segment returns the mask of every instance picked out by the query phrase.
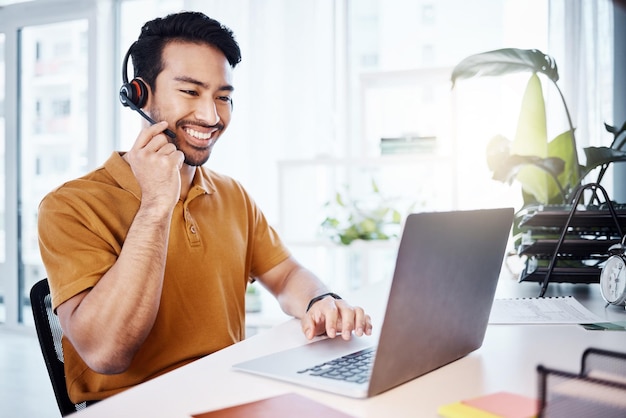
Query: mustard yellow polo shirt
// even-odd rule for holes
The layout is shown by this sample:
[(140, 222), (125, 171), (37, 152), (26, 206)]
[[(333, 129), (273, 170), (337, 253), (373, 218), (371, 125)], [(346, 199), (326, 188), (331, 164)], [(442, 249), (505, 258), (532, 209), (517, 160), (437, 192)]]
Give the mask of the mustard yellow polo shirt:
[[(239, 183), (228, 177), (204, 168), (198, 168), (186, 201), (176, 204), (171, 224), (168, 253), (160, 308), (153, 328), (127, 371), (116, 375), (98, 374), (87, 367), (67, 339), (63, 339), (63, 347), (68, 391), (73, 402), (102, 399), (244, 339), (245, 291), (249, 278), (264, 273), (288, 257), (289, 253), (258, 207)], [(50, 284), (53, 308), (81, 292), (94, 286), (102, 275), (114, 264), (121, 251), (127, 232), (140, 205), (141, 192), (129, 166), (116, 151), (101, 167), (83, 177), (64, 184), (46, 196), (40, 204), (38, 221), (40, 249)]]

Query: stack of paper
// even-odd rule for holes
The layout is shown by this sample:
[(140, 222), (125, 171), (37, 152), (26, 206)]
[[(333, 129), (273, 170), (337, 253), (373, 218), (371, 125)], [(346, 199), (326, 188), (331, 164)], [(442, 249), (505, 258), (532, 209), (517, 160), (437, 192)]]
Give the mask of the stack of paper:
[(581, 324), (601, 322), (602, 320), (582, 305), (578, 300), (571, 296), (565, 296), (562, 297), (526, 298), (504, 299), (496, 299), (493, 304), (489, 320), (489, 324)]

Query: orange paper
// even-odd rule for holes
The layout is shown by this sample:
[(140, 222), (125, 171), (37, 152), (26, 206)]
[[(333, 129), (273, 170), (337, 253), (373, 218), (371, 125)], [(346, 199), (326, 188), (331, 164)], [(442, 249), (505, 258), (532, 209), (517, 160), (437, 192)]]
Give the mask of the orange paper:
[(461, 401), (464, 404), (485, 411), (503, 418), (532, 418), (538, 416), (539, 404), (538, 400), (517, 394), (506, 392), (498, 392), (491, 394)]
[(300, 395), (293, 393), (289, 393), (270, 398), (198, 414), (192, 415), (193, 418), (274, 418), (288, 417), (309, 418), (353, 418), (352, 416)]

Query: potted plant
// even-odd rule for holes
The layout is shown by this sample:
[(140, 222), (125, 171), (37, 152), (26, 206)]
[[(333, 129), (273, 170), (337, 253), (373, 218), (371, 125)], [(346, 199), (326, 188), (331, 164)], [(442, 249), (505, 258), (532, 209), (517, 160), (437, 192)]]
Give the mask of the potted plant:
[[(398, 236), (403, 214), (392, 204), (397, 203), (395, 199), (384, 196), (375, 181), (371, 180), (372, 193), (364, 199), (356, 199), (352, 197), (348, 185), (343, 192), (336, 192), (334, 199), (325, 204), (330, 213), (321, 224), (322, 232), (334, 241), (343, 245), (349, 245), (356, 240), (370, 241), (375, 240), (386, 240)], [(407, 211), (413, 209), (412, 204)]]
[(255, 280), (251, 279), (248, 284), (246, 289), (245, 296), (245, 312), (250, 313), (260, 312), (262, 308), (261, 290)]
[[(579, 162), (574, 126), (564, 97), (558, 85), (559, 76), (556, 61), (551, 57), (536, 49), (527, 50), (511, 48), (506, 48), (472, 55), (459, 62), (453, 70), (451, 78), (453, 89), (458, 80), (482, 76), (497, 76), (521, 72), (529, 72), (530, 76), (523, 98), (515, 137), (512, 141), (500, 135), (492, 138), (487, 148), (487, 162), (495, 180), (511, 183), (515, 179), (521, 184), (524, 206), (540, 204), (571, 204), (574, 196), (583, 183), (593, 182), (600, 184), (609, 165), (614, 162), (626, 161), (626, 153), (622, 149), (626, 140), (626, 123), (619, 128), (605, 124), (607, 131), (613, 134), (614, 139), (608, 147), (588, 147), (583, 149), (586, 159), (585, 165)], [(545, 104), (540, 75), (554, 84), (563, 104), (569, 128), (551, 140), (547, 138)], [(599, 168), (596, 179), (587, 179), (595, 168)]]
[[(541, 296), (556, 270), (557, 260), (560, 269), (558, 281), (588, 283), (597, 282), (599, 277), (598, 267), (603, 260), (601, 253), (608, 250), (607, 240), (594, 242), (602, 248), (593, 246), (593, 236), (585, 242), (585, 251), (574, 256), (566, 251), (562, 245), (569, 231), (566, 223), (562, 228), (541, 224), (533, 229), (524, 224), (524, 220), (543, 211), (544, 205), (557, 205), (556, 212), (569, 213), (569, 220), (581, 203), (590, 209), (601, 204), (596, 188), (587, 187), (600, 184), (610, 163), (626, 161), (626, 153), (622, 150), (626, 141), (626, 123), (619, 128), (605, 124), (605, 129), (613, 135), (613, 141), (609, 146), (584, 148), (585, 164), (580, 164), (574, 126), (564, 97), (558, 85), (559, 76), (555, 59), (536, 49), (526, 50), (509, 48), (480, 53), (463, 59), (453, 70), (451, 78), (453, 86), (461, 79), (483, 76), (497, 76), (521, 72), (530, 72), (530, 77), (524, 93), (515, 136), (512, 141), (500, 135), (491, 139), (487, 147), (487, 162), (495, 180), (510, 183), (516, 179), (521, 185), (524, 205), (519, 210), (513, 228), (518, 256), (526, 258), (524, 270), (520, 275), (520, 281), (543, 281)], [(568, 128), (551, 140), (547, 137), (545, 102), (540, 76), (552, 83), (557, 90), (564, 108)], [(584, 231), (571, 230), (573, 238), (584, 239)], [(593, 190), (589, 201), (585, 202), (583, 191), (588, 189)], [(603, 201), (608, 200), (608, 196), (603, 189)], [(570, 273), (579, 268), (577, 278)], [(598, 175), (591, 179), (594, 170)]]

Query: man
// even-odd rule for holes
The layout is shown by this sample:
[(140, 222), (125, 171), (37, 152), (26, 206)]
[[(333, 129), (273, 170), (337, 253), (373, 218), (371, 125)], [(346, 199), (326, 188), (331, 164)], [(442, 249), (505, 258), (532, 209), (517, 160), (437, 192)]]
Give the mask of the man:
[(67, 387), (72, 401), (99, 400), (244, 339), (245, 289), (251, 279), (257, 280), (276, 296), (284, 312), (301, 319), (302, 329), (308, 340), (321, 333), (346, 338), (371, 334), (371, 318), (359, 307), (354, 307), (330, 292), (321, 281), (293, 259), (252, 199), (237, 181), (201, 167), (208, 159), (215, 144), (230, 122), (232, 107), (232, 71), (240, 59), (240, 51), (231, 31), (201, 13), (185, 12), (146, 22), (131, 51), (136, 78), (122, 87), (122, 102), (145, 110), (146, 116), (159, 123), (145, 125), (128, 153), (114, 152), (102, 167), (51, 192), (40, 204), (39, 219), (40, 249), (51, 286), (53, 306), (62, 324)]

